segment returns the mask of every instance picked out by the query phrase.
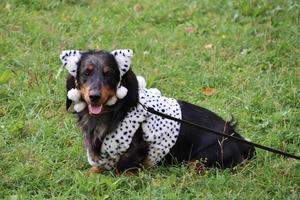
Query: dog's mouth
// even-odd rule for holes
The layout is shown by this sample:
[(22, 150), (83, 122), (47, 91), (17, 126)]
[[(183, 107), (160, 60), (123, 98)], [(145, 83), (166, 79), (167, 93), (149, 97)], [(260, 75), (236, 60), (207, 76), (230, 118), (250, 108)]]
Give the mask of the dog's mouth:
[(102, 105), (90, 105), (92, 104), (88, 105), (88, 110), (90, 115), (99, 115), (103, 113), (104, 112), (105, 112), (104, 106)]

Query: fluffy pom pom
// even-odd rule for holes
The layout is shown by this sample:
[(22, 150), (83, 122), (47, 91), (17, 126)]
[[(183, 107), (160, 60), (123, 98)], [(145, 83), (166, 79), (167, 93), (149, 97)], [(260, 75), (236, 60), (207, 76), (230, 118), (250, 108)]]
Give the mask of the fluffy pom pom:
[(145, 77), (139, 76), (137, 76), (137, 80), (138, 82), (139, 88), (146, 88), (146, 82), (144, 78)]
[(156, 88), (150, 88), (149, 91), (155, 95), (160, 96), (161, 96), (161, 94), (160, 90), (159, 90)]
[(128, 89), (123, 86), (121, 86), (117, 89), (116, 94), (116, 96), (120, 99), (122, 99), (127, 95)]
[(75, 102), (78, 102), (79, 101), (81, 96), (79, 90), (75, 88), (72, 88), (72, 89), (68, 91), (67, 96), (69, 99)]
[(86, 103), (82, 101), (80, 102), (79, 102), (74, 105), (74, 109), (76, 112), (80, 112), (83, 111), (86, 106)]
[(117, 97), (116, 96), (112, 96), (107, 102), (106, 105), (110, 105), (108, 106), (114, 105), (117, 101)]

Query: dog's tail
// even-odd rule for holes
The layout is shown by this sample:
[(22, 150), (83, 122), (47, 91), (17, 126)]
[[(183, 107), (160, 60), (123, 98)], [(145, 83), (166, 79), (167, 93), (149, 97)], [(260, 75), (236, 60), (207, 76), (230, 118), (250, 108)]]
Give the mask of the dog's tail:
[[(245, 159), (250, 159), (256, 154), (255, 147), (252, 145), (247, 144), (239, 143), (239, 145), (238, 145), (242, 153), (242, 155), (244, 158)], [(238, 121), (235, 119), (233, 115), (231, 115), (231, 119), (225, 123), (228, 124), (230, 126), (231, 130), (234, 134), (235, 137), (239, 137), (245, 140), (250, 141), (252, 141), (251, 140), (245, 137), (242, 137), (237, 130), (238, 125)]]

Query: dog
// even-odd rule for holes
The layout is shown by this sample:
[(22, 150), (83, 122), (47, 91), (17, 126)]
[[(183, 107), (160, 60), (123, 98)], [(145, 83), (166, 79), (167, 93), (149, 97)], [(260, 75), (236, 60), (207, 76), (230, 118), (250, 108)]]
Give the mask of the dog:
[(165, 165), (198, 162), (205, 167), (232, 168), (253, 157), (255, 150), (253, 146), (240, 143), (231, 139), (218, 136), (206, 131), (157, 116), (146, 111), (143, 106), (152, 107), (160, 112), (204, 126), (213, 130), (244, 139), (236, 130), (236, 124), (232, 121), (226, 121), (213, 112), (187, 102), (165, 97), (161, 95), (159, 90), (154, 88), (146, 89), (145, 82), (141, 77), (137, 77), (131, 68), (132, 50), (128, 49), (123, 49), (110, 52), (102, 50), (81, 51), (69, 50), (61, 52), (60, 58), (70, 74), (67, 79), (66, 86), (68, 93), (66, 101), (66, 109), (68, 110), (74, 100), (78, 123), (83, 132), (88, 161), (92, 166), (105, 170), (114, 170), (121, 172), (164, 164)]

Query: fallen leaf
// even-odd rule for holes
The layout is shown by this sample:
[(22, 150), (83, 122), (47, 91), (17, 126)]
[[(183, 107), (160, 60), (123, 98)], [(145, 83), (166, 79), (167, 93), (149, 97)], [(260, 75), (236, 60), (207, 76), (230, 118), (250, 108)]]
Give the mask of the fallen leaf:
[(141, 12), (142, 8), (141, 4), (135, 4), (133, 8), (136, 13), (137, 13)]
[(300, 70), (299, 68), (296, 72), (296, 75), (299, 79), (300, 77)]
[(185, 30), (185, 32), (189, 33), (193, 33), (197, 30), (193, 27), (186, 27)]
[(202, 94), (207, 96), (211, 96), (215, 94), (217, 91), (215, 88), (207, 87), (202, 89)]
[(208, 45), (207, 43), (204, 47), (207, 49), (212, 49), (214, 47), (213, 44), (209, 43)]

